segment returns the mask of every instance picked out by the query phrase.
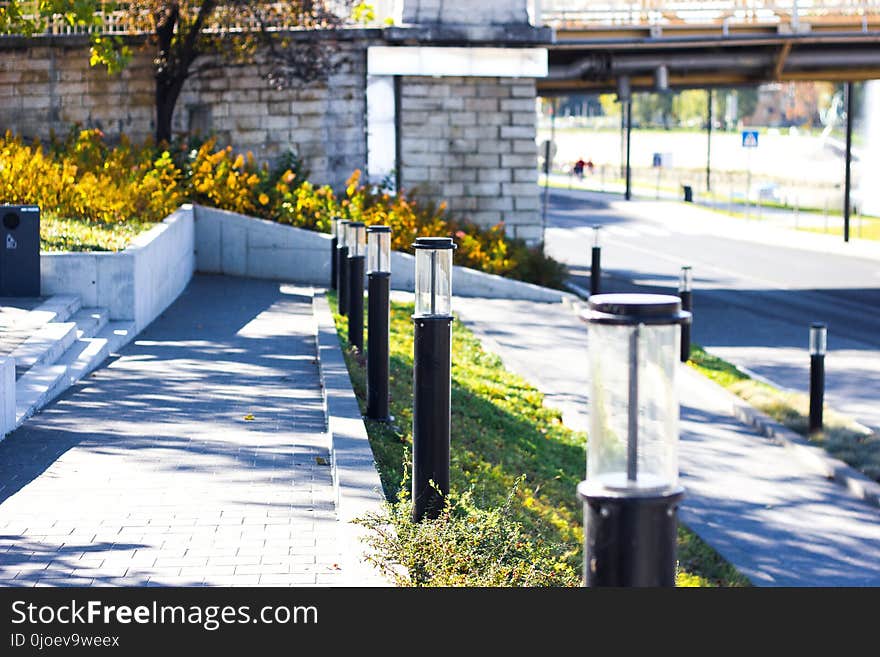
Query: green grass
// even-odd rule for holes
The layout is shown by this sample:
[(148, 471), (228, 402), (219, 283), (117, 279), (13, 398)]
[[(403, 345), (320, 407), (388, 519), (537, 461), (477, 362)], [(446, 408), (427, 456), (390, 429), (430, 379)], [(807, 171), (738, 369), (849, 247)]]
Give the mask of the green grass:
[(731, 364), (708, 353), (698, 345), (692, 345), (691, 358), (688, 365), (715, 381), (773, 419), (825, 449), (832, 455), (875, 480), (880, 482), (880, 436), (865, 429), (848, 417), (826, 407), (823, 411), (824, 432), (809, 435), (809, 395), (802, 393), (785, 392), (763, 382), (754, 380)]
[[(574, 490), (585, 474), (585, 434), (572, 431), (562, 424), (560, 412), (543, 406), (543, 395), (521, 378), (506, 371), (498, 357), (483, 350), (477, 338), (457, 320), (453, 325), (451, 490), (471, 493), (468, 503), (486, 511), (508, 506), (510, 515), (533, 544), (552, 548), (553, 574), (538, 581), (555, 585), (578, 585), (581, 576), (583, 539), (582, 508)], [(390, 334), (390, 402), (394, 425), (365, 421), (387, 499), (406, 502), (412, 427), (412, 304), (392, 303)], [(747, 580), (687, 528), (679, 527), (679, 586), (748, 586)], [(347, 319), (333, 313), (356, 395), (365, 411), (365, 358), (347, 345)], [(463, 573), (459, 563), (453, 578), (443, 581), (466, 584), (485, 584), (479, 573)], [(485, 518), (471, 512), (467, 521), (481, 524)], [(470, 549), (479, 542), (469, 535), (462, 541)], [(435, 534), (431, 540), (422, 535), (418, 540), (443, 544)], [(410, 525), (398, 526), (411, 534), (417, 533)], [(328, 297), (335, 311), (336, 296), (331, 292)], [(474, 554), (475, 562), (487, 556)]]
[(41, 251), (48, 252), (71, 251), (75, 252), (92, 251), (119, 251), (124, 249), (134, 237), (156, 225), (150, 222), (132, 221), (110, 224), (100, 224), (74, 219), (60, 218), (51, 213), (44, 213), (41, 217), (40, 225)]

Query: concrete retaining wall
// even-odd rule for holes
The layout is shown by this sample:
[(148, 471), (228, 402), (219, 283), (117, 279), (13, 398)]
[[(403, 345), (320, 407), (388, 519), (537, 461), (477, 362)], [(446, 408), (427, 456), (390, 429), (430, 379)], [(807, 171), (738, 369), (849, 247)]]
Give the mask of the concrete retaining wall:
[(0, 358), (0, 440), (15, 427), (16, 412), (15, 395), (15, 361), (11, 358)]
[(197, 271), (310, 284), (327, 287), (330, 277), (330, 235), (297, 228), (222, 210), (196, 205), (195, 210), (195, 235), (196, 267)]
[(195, 269), (193, 209), (191, 205), (183, 205), (160, 224), (136, 238), (128, 248), (118, 253), (41, 253), (41, 286), (43, 295), (72, 294), (81, 297), (83, 307), (108, 307), (111, 320), (134, 321), (137, 333), (144, 328), (173, 302), (189, 282)]
[[(195, 211), (196, 267), (198, 271), (308, 284), (325, 287), (329, 284), (330, 270), (330, 235), (297, 228), (226, 211), (197, 205)], [(462, 296), (504, 298), (549, 302), (560, 302), (568, 293), (485, 273), (456, 265), (453, 275), (453, 293)], [(392, 289), (413, 291), (414, 287), (414, 255), (395, 251), (392, 255)]]

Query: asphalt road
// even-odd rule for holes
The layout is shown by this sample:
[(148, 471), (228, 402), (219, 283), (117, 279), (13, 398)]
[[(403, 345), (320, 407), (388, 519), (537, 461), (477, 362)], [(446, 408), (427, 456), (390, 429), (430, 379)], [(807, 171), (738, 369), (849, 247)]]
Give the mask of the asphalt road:
[(786, 389), (808, 390), (808, 327), (812, 321), (824, 321), (828, 324), (827, 404), (870, 426), (880, 426), (880, 261), (811, 251), (756, 241), (754, 231), (762, 231), (760, 222), (743, 222), (743, 230), (753, 232), (750, 240), (713, 235), (713, 213), (700, 214), (690, 205), (687, 213), (677, 211), (678, 203), (653, 204), (654, 216), (645, 216), (645, 207), (629, 210), (608, 202), (619, 197), (573, 192), (551, 193), (546, 238), (548, 254), (570, 265), (573, 282), (589, 290), (589, 262), (593, 225), (601, 225), (602, 259), (602, 292), (676, 293), (681, 265), (692, 265), (695, 280), (693, 341)]

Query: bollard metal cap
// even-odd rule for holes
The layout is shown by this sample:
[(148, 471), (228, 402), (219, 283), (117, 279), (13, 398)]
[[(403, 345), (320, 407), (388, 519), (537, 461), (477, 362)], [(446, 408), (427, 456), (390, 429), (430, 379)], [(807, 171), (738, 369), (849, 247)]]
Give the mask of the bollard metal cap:
[(450, 237), (418, 237), (413, 245), (414, 249), (430, 249), (435, 250), (454, 249), (458, 247)]
[(629, 325), (646, 324), (651, 325), (674, 324), (685, 324), (691, 322), (691, 313), (681, 309), (681, 300), (678, 296), (653, 294), (600, 294), (589, 297), (589, 308), (582, 317), (590, 323), (618, 325)]
[(366, 228), (368, 233), (391, 233), (391, 227), (386, 225), (371, 225)]

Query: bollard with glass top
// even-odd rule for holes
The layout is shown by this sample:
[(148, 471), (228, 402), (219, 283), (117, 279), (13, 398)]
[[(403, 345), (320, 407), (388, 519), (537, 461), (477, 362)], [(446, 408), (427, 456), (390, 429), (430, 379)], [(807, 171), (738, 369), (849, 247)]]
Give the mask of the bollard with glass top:
[(337, 269), (337, 259), (338, 237), (340, 219), (336, 216), (331, 218), (331, 265), (331, 274), (330, 289), (334, 290), (338, 290), (337, 281), (338, 276)]
[(810, 362), (809, 411), (809, 433), (812, 434), (823, 431), (823, 414), (825, 379), (825, 367), (824, 363), (827, 346), (827, 328), (825, 324), (820, 322), (815, 322), (810, 325), (809, 340)]
[(417, 522), (424, 517), (435, 518), (441, 512), (449, 486), (451, 411), (451, 295), (452, 256), (455, 245), (451, 238), (423, 237), (415, 241), (415, 287), (413, 397), (413, 474), (412, 478), (413, 520)]
[(592, 295), (600, 294), (601, 262), (600, 226), (593, 226), (593, 243), (591, 255), (590, 293)]
[(366, 245), (366, 239), (365, 224), (361, 222), (349, 222), (348, 229), (347, 244), (349, 251), (347, 268), (348, 267), (349, 282), (347, 292), (349, 304), (348, 317), (348, 333), (349, 343), (360, 351), (363, 351), (364, 280)]
[(338, 311), (340, 315), (346, 315), (348, 311), (348, 257), (349, 251), (347, 243), (348, 233), (348, 226), (351, 222), (347, 220), (341, 220), (338, 224), (337, 268), (337, 281), (338, 295), (337, 299)]
[(590, 437), (587, 450), (587, 477), (576, 489), (584, 504), (585, 542), (585, 585), (593, 587), (610, 586), (675, 586), (677, 509), (684, 492), (678, 481), (678, 431), (679, 407), (674, 380), (679, 358), (679, 326), (690, 320), (690, 314), (681, 310), (680, 299), (671, 295), (635, 294), (607, 294), (591, 297), (584, 319), (588, 322), (590, 373)]
[[(692, 270), (691, 266), (682, 266), (681, 270), (678, 295), (681, 301), (682, 310), (689, 312), (693, 315), (693, 291)], [(681, 351), (680, 360), (684, 363), (689, 360), (691, 351), (691, 334), (692, 318), (691, 322), (681, 325)]]
[(367, 228), (368, 323), (367, 350), (367, 409), (366, 414), (369, 419), (384, 421), (390, 420), (388, 395), (389, 373), (389, 336), (390, 282), (391, 278), (390, 257), (391, 227), (382, 225), (375, 225)]

